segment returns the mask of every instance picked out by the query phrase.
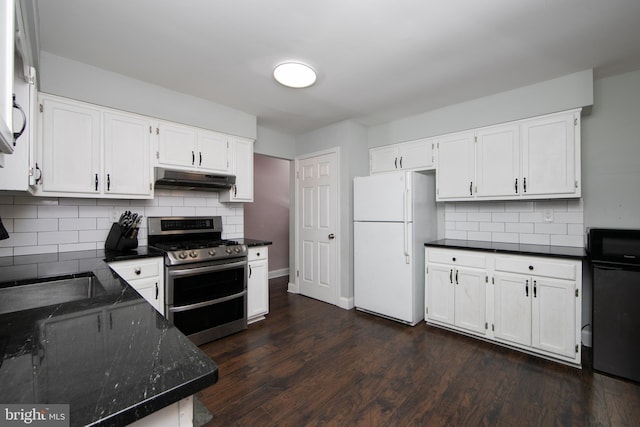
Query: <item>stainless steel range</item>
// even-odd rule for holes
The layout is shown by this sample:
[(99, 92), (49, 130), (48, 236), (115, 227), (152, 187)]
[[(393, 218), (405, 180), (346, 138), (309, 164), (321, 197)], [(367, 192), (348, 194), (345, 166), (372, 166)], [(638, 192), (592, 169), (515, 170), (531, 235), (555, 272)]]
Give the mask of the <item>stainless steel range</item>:
[(165, 253), (165, 300), (167, 317), (197, 345), (202, 344), (247, 328), (247, 289), (248, 273), (247, 246), (236, 241), (222, 239), (222, 218), (218, 216), (206, 217), (148, 217), (148, 245)]

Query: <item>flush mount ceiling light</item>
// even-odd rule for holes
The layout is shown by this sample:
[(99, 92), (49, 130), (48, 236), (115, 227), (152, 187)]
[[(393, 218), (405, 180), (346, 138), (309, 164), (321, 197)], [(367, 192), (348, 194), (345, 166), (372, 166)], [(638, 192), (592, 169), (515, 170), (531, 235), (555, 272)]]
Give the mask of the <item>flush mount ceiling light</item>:
[(276, 66), (273, 72), (274, 78), (282, 85), (293, 88), (305, 88), (313, 85), (316, 81), (317, 76), (315, 71), (308, 65), (297, 62), (285, 62)]

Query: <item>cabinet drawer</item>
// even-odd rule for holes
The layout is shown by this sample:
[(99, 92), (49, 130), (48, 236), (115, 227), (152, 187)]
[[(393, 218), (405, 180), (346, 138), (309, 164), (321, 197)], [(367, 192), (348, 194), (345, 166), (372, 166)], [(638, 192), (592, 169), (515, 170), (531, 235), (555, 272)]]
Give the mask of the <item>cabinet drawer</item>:
[(465, 251), (432, 249), (428, 249), (427, 253), (428, 261), (434, 263), (450, 264), (469, 267), (484, 268), (486, 267), (486, 257), (480, 253)]
[(133, 280), (152, 277), (156, 277), (162, 275), (162, 260), (160, 257), (159, 261), (154, 259), (150, 260), (145, 260), (125, 261), (109, 263), (109, 266), (115, 271), (124, 279), (128, 281)]
[(262, 259), (267, 259), (268, 255), (268, 247), (266, 246), (261, 246), (257, 247), (249, 247), (248, 250), (248, 260), (249, 262)]
[(495, 270), (499, 271), (540, 276), (571, 280), (576, 280), (577, 271), (577, 263), (557, 261), (549, 258), (496, 256), (495, 261)]

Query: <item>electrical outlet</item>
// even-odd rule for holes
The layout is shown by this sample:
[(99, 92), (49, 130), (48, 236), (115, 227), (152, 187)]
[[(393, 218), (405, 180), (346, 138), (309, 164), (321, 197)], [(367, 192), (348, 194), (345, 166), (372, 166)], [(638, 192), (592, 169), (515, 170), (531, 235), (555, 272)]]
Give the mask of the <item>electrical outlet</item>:
[(545, 209), (543, 212), (543, 220), (545, 223), (549, 223), (553, 222), (554, 217), (553, 210), (549, 209)]
[(117, 211), (115, 207), (111, 209), (110, 214), (110, 218), (109, 216), (110, 222), (118, 222), (118, 221), (120, 217), (121, 213)]

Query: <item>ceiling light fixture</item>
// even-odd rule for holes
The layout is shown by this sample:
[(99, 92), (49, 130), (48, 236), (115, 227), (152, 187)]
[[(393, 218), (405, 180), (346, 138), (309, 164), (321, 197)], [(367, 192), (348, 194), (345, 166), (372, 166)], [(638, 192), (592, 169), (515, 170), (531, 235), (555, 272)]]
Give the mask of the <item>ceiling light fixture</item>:
[(276, 81), (285, 86), (293, 88), (305, 88), (311, 86), (316, 82), (317, 76), (315, 70), (308, 65), (298, 62), (285, 62), (276, 66), (273, 72), (274, 77)]

